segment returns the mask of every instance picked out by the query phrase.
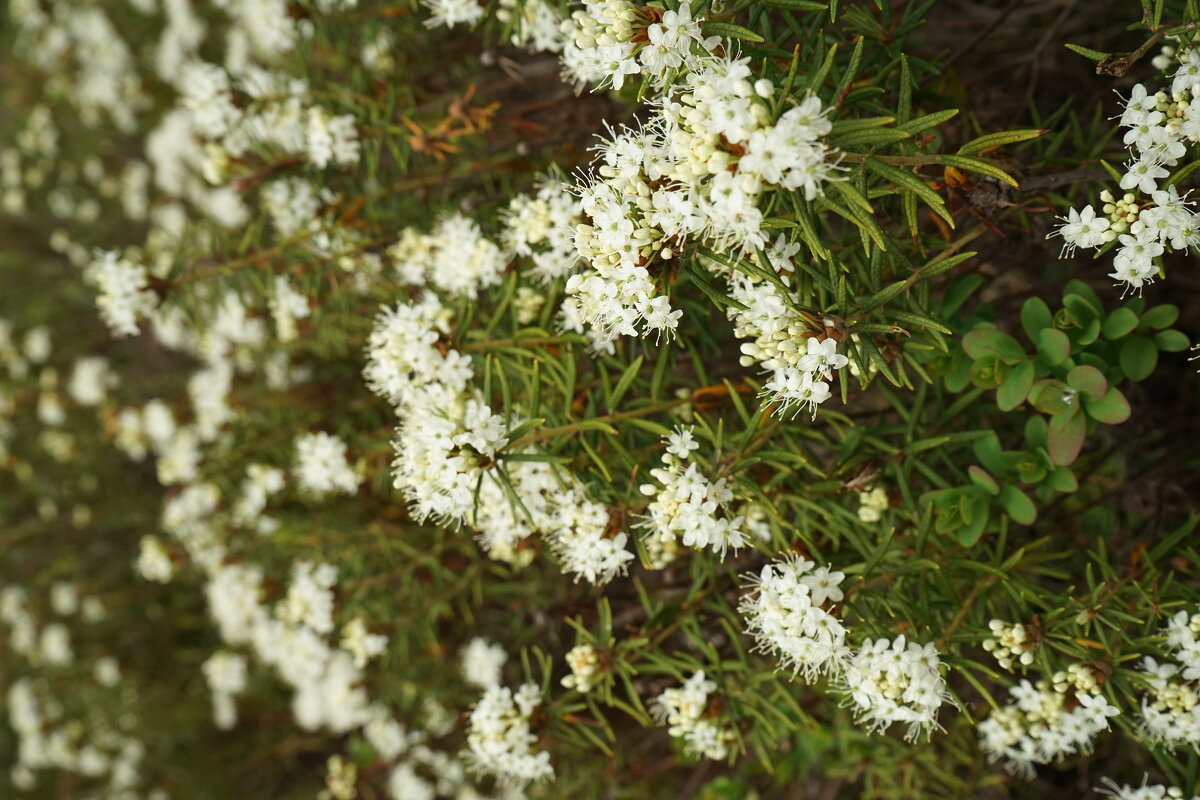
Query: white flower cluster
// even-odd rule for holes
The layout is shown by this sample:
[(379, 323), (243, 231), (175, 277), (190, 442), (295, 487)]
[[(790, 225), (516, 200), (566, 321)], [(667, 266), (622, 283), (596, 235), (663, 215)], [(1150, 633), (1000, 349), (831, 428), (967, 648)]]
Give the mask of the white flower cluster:
[(460, 524), (467, 521), (475, 507), (475, 492), (485, 469), (508, 442), (504, 420), (479, 399), (471, 398), (457, 408), (439, 409), (425, 405), (411, 407), (403, 418), (394, 443), (395, 458), (392, 464), (395, 488), (403, 490), (410, 503), (410, 511), (417, 520), (422, 521), (431, 517), (443, 524)]
[(422, 4), (431, 14), (424, 23), (429, 27), (452, 27), (459, 24), (474, 26), (484, 15), (484, 6), (475, 0), (422, 0)]
[(771, 375), (764, 387), (764, 395), (779, 407), (777, 412), (784, 415), (790, 408), (814, 410), (832, 395), (827, 381), (832, 380), (832, 370), (846, 366), (849, 358), (837, 353), (837, 342), (831, 338), (823, 338), (822, 322), (792, 307), (792, 301), (786, 290), (795, 267), (789, 259), (799, 251), (799, 244), (789, 244), (781, 234), (765, 255), (778, 274), (779, 284), (761, 277), (735, 273), (729, 277), (729, 295), (743, 307), (730, 306), (726, 312), (734, 324), (734, 335), (750, 341), (741, 345), (740, 363), (744, 366), (759, 365)]
[(141, 767), (145, 749), (141, 741), (119, 731), (109, 720), (91, 730), (86, 730), (80, 720), (66, 719), (61, 703), (49, 694), (48, 684), (20, 677), (9, 686), (6, 699), (9, 724), (18, 737), (17, 758), (10, 768), (9, 778), (17, 789), (27, 793), (37, 787), (37, 771), (53, 770), (75, 773), (91, 781), (103, 781), (104, 791), (112, 797), (128, 796), (137, 791), (142, 780)]
[(111, 251), (102, 253), (86, 270), (85, 277), (96, 286), (98, 293), (96, 303), (101, 316), (114, 336), (124, 337), (137, 335), (139, 331), (139, 320), (148, 317), (158, 305), (157, 296), (149, 288), (149, 279), (145, 268)]
[(521, 194), (514, 196), (501, 216), (504, 226), (502, 238), (505, 248), (517, 256), (528, 258), (532, 263), (531, 274), (540, 281), (547, 282), (568, 275), (579, 259), (574, 244), (574, 230), (581, 220), (580, 200), (567, 190), (566, 184), (557, 176), (551, 174), (535, 194)]
[(784, 558), (766, 565), (754, 580), (753, 591), (742, 597), (739, 610), (745, 620), (746, 628), (757, 639), (757, 649), (776, 655), (781, 660), (783, 668), (802, 675), (807, 682), (826, 674), (840, 675), (852, 652), (846, 642), (846, 631), (838, 617), (831, 613), (833, 605), (844, 598), (840, 586), (845, 574), (823, 567), (813, 570), (815, 563), (798, 555)]
[(353, 654), (330, 645), (325, 637), (334, 630), (332, 619), (333, 589), (337, 571), (331, 566), (300, 562), (294, 566), (292, 580), (285, 597), (276, 605), (273, 615), (261, 602), (263, 576), (260, 569), (243, 565), (226, 565), (216, 569), (206, 589), (210, 611), (225, 641), (231, 645), (249, 645), (260, 663), (272, 667), (293, 692), (292, 708), (297, 724), (308, 731), (325, 729), (341, 734), (369, 723), (372, 712)]
[[(1193, 203), (1179, 193), (1175, 186), (1162, 184), (1186, 155), (1190, 144), (1200, 141), (1200, 50), (1189, 48), (1177, 55), (1179, 65), (1174, 74), (1170, 91), (1149, 92), (1143, 84), (1135, 85), (1121, 115), (1121, 124), (1126, 130), (1123, 142), (1135, 153), (1119, 183), (1125, 194), (1118, 197), (1108, 190), (1101, 192), (1102, 216), (1089, 204), (1080, 210), (1071, 209), (1055, 233), (1063, 238), (1065, 251), (1098, 248), (1115, 241), (1119, 243), (1110, 276), (1125, 283), (1127, 289), (1139, 290), (1159, 273), (1159, 259), (1167, 251), (1184, 251), (1200, 246), (1200, 216), (1192, 210)], [(1161, 58), (1165, 69), (1171, 57)]]
[[(734, 255), (767, 247), (759, 202), (768, 187), (780, 187), (817, 197), (834, 167), (821, 140), (831, 129), (820, 100), (811, 96), (774, 119), (767, 99), (775, 96), (770, 80), (753, 81), (748, 59), (705, 54), (673, 63), (684, 71), (655, 104), (655, 115), (639, 129), (625, 129), (600, 146), (592, 183), (579, 187), (585, 221), (576, 227), (575, 246), (588, 267), (570, 279), (562, 312), (564, 328), (590, 334), (594, 348), (610, 350), (617, 335), (672, 335), (682, 313), (673, 309), (665, 292), (672, 279), (674, 255), (689, 241), (698, 241)], [(627, 28), (627, 13), (609, 2), (606, 7), (618, 28)], [(600, 34), (615, 40), (605, 48), (620, 50), (623, 33)], [(637, 62), (627, 58), (622, 69), (638, 69)], [(617, 83), (622, 72), (604, 71)], [(649, 46), (642, 53), (658, 52)]]
[(485, 236), (476, 222), (461, 214), (444, 216), (429, 233), (423, 233), (414, 228), (406, 228), (396, 243), (388, 249), (397, 276), (407, 284), (415, 286), (430, 286), (451, 294), (475, 298), (480, 290), (498, 284), (508, 261), (501, 247)]
[(482, 637), (474, 637), (461, 652), (461, 668), (465, 682), (484, 690), (501, 685), (502, 668), (508, 657), (503, 647), (495, 643), (490, 643)]
[(261, 464), (250, 464), (247, 468), (247, 474), (241, 485), (241, 494), (233, 507), (231, 519), (233, 523), (242, 527), (251, 528), (262, 534), (268, 534), (276, 530), (279, 524), (278, 520), (268, 516), (264, 513), (270, 497), (282, 491), (286, 484), (286, 475), (283, 469)]
[(318, 168), (324, 168), (331, 163), (341, 166), (349, 166), (357, 163), (360, 156), (360, 146), (354, 116), (350, 114), (333, 116), (320, 107), (313, 107), (308, 110), (307, 131), (307, 150), (309, 161)]
[(298, 335), (297, 320), (307, 318), (311, 312), (308, 297), (294, 289), (286, 276), (278, 275), (274, 282), (274, 291), (268, 304), (276, 327), (277, 337), (280, 343), (288, 343), (296, 340)]
[(349, 463), (346, 456), (347, 445), (338, 438), (325, 432), (302, 434), (296, 441), (296, 464), (294, 475), (300, 489), (316, 497), (322, 497), (332, 493), (354, 494), (357, 490), (361, 479), (358, 473)]
[(522, 47), (534, 52), (556, 52), (561, 51), (564, 41), (560, 31), (562, 20), (557, 6), (541, 0), (500, 0), (496, 13), (497, 19), (511, 30), (510, 42), (513, 46)]
[(730, 746), (737, 740), (734, 731), (709, 712), (710, 696), (717, 690), (717, 683), (707, 679), (703, 671), (696, 671), (682, 686), (665, 689), (654, 701), (652, 711), (660, 724), (666, 725), (671, 736), (682, 739), (686, 751), (698, 757), (721, 760), (729, 756)]
[(339, 646), (353, 656), (355, 668), (363, 669), (370, 660), (384, 652), (389, 639), (386, 635), (370, 633), (364, 620), (360, 617), (356, 617), (342, 627)]
[(217, 727), (224, 730), (230, 729), (236, 724), (237, 716), (235, 697), (246, 689), (247, 660), (242, 655), (220, 650), (202, 664), (202, 671), (212, 693), (214, 712), (214, 721)]
[(1010, 690), (1011, 699), (1009, 704), (991, 714), (977, 725), (982, 750), (993, 761), (1003, 759), (1007, 768), (1014, 773), (1032, 776), (1035, 764), (1047, 764), (1074, 754), (1092, 752), (1094, 737), (1110, 728), (1109, 718), (1119, 715), (1119, 709), (1112, 705), (1098, 692), (1077, 692), (1070, 694), (1057, 691), (1041, 680), (1035, 686), (1025, 679)]
[(858, 720), (873, 731), (886, 729), (893, 723), (907, 725), (906, 739), (913, 741), (939, 727), (937, 717), (940, 706), (951, 699), (942, 676), (940, 658), (933, 644), (922, 645), (909, 641), (902, 635), (893, 639), (865, 640), (860, 648), (852, 657), (844, 672), (843, 683)]
[(432, 292), (425, 292), (415, 302), (399, 303), (393, 308), (384, 308), (377, 317), (367, 342), (364, 377), (370, 390), (387, 400), (401, 413), (410, 406), (441, 408), (457, 404), (457, 399), (465, 393), (473, 374), (469, 357), (451, 348), (439, 346), (441, 337), (449, 334), (452, 315)]
[[(81, 597), (77, 585), (58, 581), (50, 586), (49, 602), (31, 603), (28, 590), (11, 582), (0, 591), (0, 622), (4, 627), (10, 656), (22, 656), (26, 664), (19, 664), (10, 657), (7, 661), (15, 670), (32, 672), (34, 677), (17, 677), (7, 688), (4, 704), (9, 726), (16, 735), (15, 755), (8, 767), (8, 778), (19, 792), (32, 792), (38, 785), (38, 771), (54, 770), (73, 773), (90, 782), (101, 795), (116, 797), (141, 796), (141, 763), (144, 751), (141, 741), (121, 731), (128, 728), (102, 710), (111, 702), (120, 709), (119, 693), (102, 703), (97, 701), (96, 687), (85, 684), (82, 695), (88, 714), (69, 717), (67, 709), (76, 705), (81, 698), (57, 694), (71, 686), (53, 678), (54, 668), (75, 661), (66, 618), (76, 618), (85, 623), (96, 623), (107, 616), (102, 603), (94, 596)], [(102, 691), (124, 693), (133, 688), (121, 684), (120, 668), (112, 656), (98, 656), (89, 671)], [(64, 620), (46, 622), (40, 629), (33, 609), (46, 607)], [(83, 639), (88, 632), (86, 628), (79, 631)]]
[(496, 685), (488, 688), (476, 704), (470, 715), (467, 739), (468, 750), (465, 756), (473, 770), (479, 773), (494, 775), (503, 785), (521, 787), (529, 783), (552, 779), (555, 773), (548, 752), (534, 749), (538, 738), (530, 730), (530, 717), (541, 702), (541, 692), (535, 684), (525, 683), (515, 693), (507, 687)]
[[(1127, 784), (1120, 785), (1110, 779), (1105, 778), (1102, 782), (1105, 788), (1097, 788), (1098, 792), (1116, 800), (1185, 800), (1186, 796), (1182, 789), (1175, 787), (1148, 783), (1148, 778), (1144, 778), (1141, 786), (1134, 786)], [(1200, 795), (1195, 795), (1190, 800), (1200, 800)]]
[(117, 376), (111, 369), (107, 360), (96, 356), (89, 356), (78, 359), (75, 363), (68, 386), (68, 393), (75, 402), (85, 406), (97, 406), (104, 402), (110, 389), (117, 384)]
[[(557, 474), (545, 462), (509, 461), (504, 479), (492, 472), (499, 452), (509, 445), (507, 431), (514, 428), (469, 391), (473, 372), (470, 359), (441, 341), (450, 331), (451, 314), (432, 292), (426, 291), (415, 301), (382, 310), (368, 339), (364, 375), (369, 388), (392, 404), (401, 421), (395, 442), (394, 485), (403, 490), (415, 517), (470, 525), (478, 531), (480, 542), (490, 557), (524, 567), (534, 551), (520, 547), (523, 540), (538, 533), (546, 537), (564, 572), (601, 584), (624, 572), (633, 555), (627, 548), (628, 534), (610, 529), (608, 508), (591, 500), (575, 479)], [(520, 241), (531, 247), (542, 241), (532, 224), (507, 238), (516, 247)], [(553, 205), (553, 196), (548, 194), (535, 201)], [(408, 277), (424, 281), (423, 268)], [(511, 501), (510, 490), (520, 501), (520, 509)]]
[(1077, 693), (1100, 693), (1103, 681), (1102, 675), (1089, 665), (1073, 663), (1065, 670), (1054, 673), (1051, 680), (1055, 691), (1061, 693), (1073, 692)]
[(1031, 637), (1030, 628), (1022, 623), (1008, 623), (998, 619), (993, 619), (988, 623), (992, 635), (983, 641), (982, 646), (984, 650), (992, 654), (1003, 669), (1012, 669), (1017, 662), (1024, 667), (1033, 663), (1037, 639)]
[(168, 583), (174, 575), (174, 566), (169, 555), (158, 538), (151, 535), (141, 537), (139, 556), (136, 563), (137, 570), (144, 579), (160, 583)]
[(1149, 690), (1142, 700), (1140, 735), (1152, 744), (1157, 744), (1172, 750), (1181, 746), (1200, 747), (1200, 613), (1192, 614), (1181, 610), (1171, 618), (1164, 631), (1172, 660), (1161, 664), (1149, 657), (1143, 659), (1142, 672)]
[(701, 57), (714, 51), (720, 41), (718, 37), (704, 37), (697, 21), (691, 18), (690, 3), (683, 3), (676, 11), (636, 6), (626, 0), (584, 0), (584, 8), (573, 13), (563, 27), (565, 41), (562, 56), (566, 76), (580, 84), (610, 85), (615, 89), (621, 88), (627, 76), (645, 74), (654, 86), (662, 86), (668, 72), (682, 68), (694, 68)]
[(735, 498), (724, 477), (711, 481), (701, 473), (699, 465), (691, 459), (691, 452), (699, 447), (693, 436), (691, 428), (680, 428), (665, 438), (667, 447), (662, 457), (664, 466), (652, 469), (650, 473), (657, 483), (644, 484), (639, 488), (643, 494), (652, 498), (641, 526), (647, 530), (649, 538), (663, 544), (680, 542), (685, 546), (699, 549), (710, 548), (723, 559), (729, 548), (736, 550), (748, 543), (743, 516), (734, 514), (732, 504)]

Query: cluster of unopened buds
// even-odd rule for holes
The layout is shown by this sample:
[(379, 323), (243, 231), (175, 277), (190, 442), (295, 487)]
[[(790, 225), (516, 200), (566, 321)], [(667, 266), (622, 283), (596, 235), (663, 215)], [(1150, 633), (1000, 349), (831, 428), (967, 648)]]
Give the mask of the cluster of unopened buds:
[(1084, 664), (1070, 664), (1067, 670), (1054, 673), (1052, 680), (1054, 690), (1062, 695), (1069, 692), (1098, 694), (1101, 690), (1104, 680), (1104, 675), (1091, 666)]
[(561, 682), (562, 686), (569, 689), (575, 689), (582, 693), (587, 693), (599, 683), (604, 673), (604, 664), (600, 653), (593, 645), (585, 644), (574, 647), (566, 654), (565, 659), (571, 670), (571, 674), (564, 677)]
[(1131, 193), (1126, 193), (1116, 198), (1110, 190), (1106, 189), (1101, 192), (1100, 197), (1103, 204), (1102, 211), (1108, 217), (1109, 223), (1108, 228), (1101, 234), (1105, 242), (1113, 241), (1121, 234), (1129, 232), (1135, 235), (1141, 232), (1141, 226), (1139, 222), (1139, 213), (1141, 208), (1135, 195)]
[(883, 512), (889, 508), (890, 504), (886, 490), (882, 487), (876, 487), (869, 491), (858, 493), (860, 503), (857, 513), (860, 520), (869, 523), (881, 521)]
[(1011, 669), (1016, 662), (1025, 667), (1033, 663), (1034, 657), (1033, 651), (1038, 643), (1038, 636), (1030, 627), (1020, 623), (1008, 623), (998, 619), (992, 619), (988, 625), (993, 635), (982, 643), (983, 648), (994, 656), (1002, 668)]

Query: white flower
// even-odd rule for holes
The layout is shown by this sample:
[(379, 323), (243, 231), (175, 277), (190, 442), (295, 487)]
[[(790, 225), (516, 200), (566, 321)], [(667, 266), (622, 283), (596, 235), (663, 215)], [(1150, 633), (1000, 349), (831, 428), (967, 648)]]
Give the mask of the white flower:
[(1150, 194), (1158, 190), (1158, 181), (1167, 177), (1170, 173), (1157, 160), (1144, 156), (1126, 164), (1127, 171), (1120, 181), (1120, 188), (1127, 190), (1135, 188), (1146, 194)]
[(1072, 253), (1077, 246), (1087, 249), (1098, 247), (1106, 241), (1105, 234), (1109, 227), (1109, 220), (1103, 217), (1098, 217), (1090, 204), (1081, 210), (1071, 209), (1061, 225), (1051, 236), (1057, 235), (1062, 237), (1064, 244), (1063, 249), (1064, 253)]

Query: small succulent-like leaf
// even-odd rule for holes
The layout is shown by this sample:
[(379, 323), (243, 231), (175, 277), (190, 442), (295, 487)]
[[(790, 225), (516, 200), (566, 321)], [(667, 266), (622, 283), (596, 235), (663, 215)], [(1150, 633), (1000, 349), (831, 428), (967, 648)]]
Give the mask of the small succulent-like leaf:
[(1120, 338), (1133, 331), (1137, 327), (1139, 322), (1137, 314), (1128, 307), (1121, 307), (1114, 310), (1105, 320), (1102, 326), (1102, 330), (1106, 338), (1113, 340)]
[(1051, 366), (1058, 366), (1065, 362), (1070, 355), (1071, 349), (1071, 341), (1065, 333), (1055, 328), (1044, 328), (1039, 332), (1036, 340), (1038, 352), (1044, 362)]
[(986, 526), (989, 516), (987, 499), (982, 495), (976, 495), (970, 503), (971, 509), (971, 521), (964, 520), (964, 525), (958, 531), (958, 539), (961, 545), (969, 547), (979, 541)]
[(1075, 461), (1081, 449), (1086, 433), (1086, 416), (1080, 412), (1079, 407), (1067, 409), (1055, 415), (1049, 425), (1047, 435), (1047, 445), (1052, 462), (1057, 466), (1067, 466)]
[(1037, 510), (1030, 498), (1016, 486), (1006, 485), (1000, 490), (999, 497), (1000, 503), (1012, 520), (1020, 524), (1025, 525), (1031, 525), (1037, 518)]
[(1157, 365), (1158, 355), (1158, 348), (1153, 340), (1146, 337), (1129, 337), (1123, 344), (1119, 353), (1119, 363), (1122, 369), (1131, 380), (1140, 381), (1151, 375)]
[(1025, 401), (1033, 385), (1035, 373), (1034, 363), (1030, 361), (1024, 361), (1014, 368), (997, 390), (997, 404), (1001, 411), (1008, 411), (1015, 408)]
[(981, 359), (989, 355), (993, 355), (1009, 364), (1015, 364), (1025, 358), (1026, 354), (1018, 341), (1013, 337), (1003, 332), (993, 328), (984, 328), (971, 331), (963, 337), (962, 344), (965, 351), (974, 359)]
[(1047, 482), (1049, 486), (1057, 492), (1066, 493), (1075, 492), (1078, 488), (1078, 482), (1073, 472), (1070, 468), (1063, 466), (1058, 466), (1047, 475)]
[(1176, 322), (1180, 313), (1179, 308), (1172, 304), (1161, 304), (1150, 309), (1141, 316), (1140, 325), (1157, 330), (1168, 328)]
[(1063, 398), (1068, 387), (1060, 381), (1049, 379), (1043, 379), (1035, 383), (1029, 395), (1030, 402), (1037, 410), (1050, 415), (1056, 415), (1069, 408), (1069, 403)]
[(1053, 316), (1045, 301), (1037, 297), (1031, 297), (1026, 300), (1022, 307), (1020, 316), (1023, 329), (1031, 341), (1037, 342), (1040, 331), (1053, 325)]
[(1191, 342), (1185, 334), (1177, 330), (1164, 330), (1154, 334), (1154, 339), (1155, 343), (1159, 349), (1165, 352), (1176, 352), (1186, 350), (1191, 346)]
[(1120, 424), (1126, 421), (1131, 414), (1131, 409), (1126, 397), (1116, 388), (1112, 386), (1100, 400), (1093, 400), (1085, 397), (1083, 402), (1086, 413), (1091, 417), (1104, 424)]
[(1000, 492), (1000, 488), (993, 476), (984, 469), (976, 465), (972, 465), (968, 467), (968, 473), (972, 482), (994, 496)]
[(1108, 390), (1108, 382), (1100, 370), (1093, 366), (1082, 365), (1072, 368), (1067, 374), (1067, 384), (1088, 398), (1095, 400), (1103, 398)]

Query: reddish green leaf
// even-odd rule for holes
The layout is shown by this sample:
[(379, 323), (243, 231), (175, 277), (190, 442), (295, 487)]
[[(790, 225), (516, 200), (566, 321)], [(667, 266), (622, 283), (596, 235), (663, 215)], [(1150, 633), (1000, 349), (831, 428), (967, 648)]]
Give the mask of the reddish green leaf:
[(1086, 416), (1076, 407), (1064, 411), (1054, 416), (1048, 427), (1047, 440), (1048, 449), (1052, 462), (1058, 466), (1067, 466), (1075, 461), (1081, 449), (1086, 433)]
[(1099, 400), (1084, 399), (1084, 407), (1088, 415), (1099, 422), (1107, 424), (1120, 424), (1126, 421), (1132, 412), (1127, 400), (1119, 390), (1113, 387)]

